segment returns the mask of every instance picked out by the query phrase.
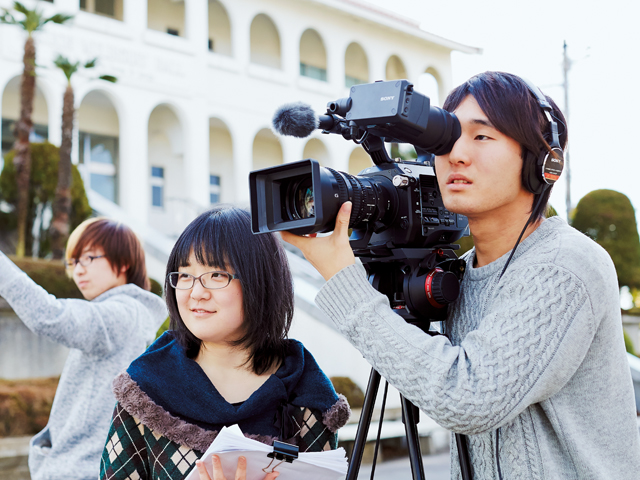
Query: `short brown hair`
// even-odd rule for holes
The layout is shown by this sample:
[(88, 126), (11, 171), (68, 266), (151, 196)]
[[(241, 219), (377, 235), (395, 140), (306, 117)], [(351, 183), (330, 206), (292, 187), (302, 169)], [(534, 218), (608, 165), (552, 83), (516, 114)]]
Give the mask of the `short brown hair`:
[(70, 234), (66, 250), (66, 259), (79, 258), (87, 247), (99, 247), (104, 250), (104, 254), (115, 273), (119, 271), (126, 266), (126, 277), (127, 283), (132, 283), (148, 291), (150, 290), (150, 282), (147, 276), (144, 251), (138, 238), (132, 230), (122, 223), (102, 217), (88, 219), (83, 222)]
[[(549, 130), (549, 124), (538, 102), (525, 82), (519, 77), (509, 73), (488, 71), (474, 76), (450, 92), (445, 101), (443, 109), (453, 113), (469, 94), (473, 96), (484, 113), (495, 128), (500, 132), (521, 144), (521, 156), (523, 160), (523, 177), (526, 171), (525, 164), (536, 160), (540, 151), (545, 150), (553, 154), (544, 134)], [(559, 125), (559, 140), (562, 150), (566, 148), (568, 136), (566, 121), (561, 111), (552, 99), (544, 95), (552, 108), (551, 114)], [(544, 216), (552, 188), (546, 188), (542, 193), (534, 194), (532, 209), (537, 204), (537, 208), (533, 214), (535, 219)]]

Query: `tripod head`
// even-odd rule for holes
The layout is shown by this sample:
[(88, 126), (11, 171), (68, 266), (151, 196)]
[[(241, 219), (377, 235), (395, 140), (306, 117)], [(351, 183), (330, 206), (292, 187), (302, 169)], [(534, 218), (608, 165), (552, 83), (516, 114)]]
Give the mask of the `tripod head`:
[(359, 256), (369, 276), (370, 284), (377, 290), (387, 296), (394, 311), (408, 322), (428, 331), (431, 321), (441, 321), (446, 319), (447, 305), (457, 299), (462, 278), (466, 267), (465, 261), (458, 259), (454, 252), (460, 245), (448, 244), (427, 248), (398, 248), (390, 250), (390, 255), (383, 257), (373, 257)]

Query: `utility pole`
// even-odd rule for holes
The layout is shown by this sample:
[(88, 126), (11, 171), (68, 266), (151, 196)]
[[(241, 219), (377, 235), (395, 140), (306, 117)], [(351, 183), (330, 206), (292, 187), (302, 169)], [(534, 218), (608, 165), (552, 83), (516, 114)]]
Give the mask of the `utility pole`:
[[(563, 84), (564, 92), (564, 114), (567, 124), (564, 129), (568, 128), (569, 120), (569, 106), (568, 83), (568, 73), (571, 67), (571, 63), (572, 63), (567, 54), (567, 44), (565, 39), (563, 47), (563, 68), (564, 80)], [(566, 179), (566, 204), (567, 220), (570, 224), (570, 213), (572, 208), (571, 197), (571, 175), (569, 157), (569, 150), (567, 149), (564, 153), (564, 175)]]

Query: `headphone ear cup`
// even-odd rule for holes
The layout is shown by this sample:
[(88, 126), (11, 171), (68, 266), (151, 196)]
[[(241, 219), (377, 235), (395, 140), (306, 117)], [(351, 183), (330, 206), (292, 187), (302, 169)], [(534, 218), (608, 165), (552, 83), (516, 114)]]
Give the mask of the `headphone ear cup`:
[(536, 194), (542, 193), (544, 189), (544, 185), (541, 179), (542, 172), (541, 171), (542, 166), (546, 152), (542, 151), (539, 155), (537, 155), (527, 149), (523, 162), (522, 175), (522, 185), (530, 192)]

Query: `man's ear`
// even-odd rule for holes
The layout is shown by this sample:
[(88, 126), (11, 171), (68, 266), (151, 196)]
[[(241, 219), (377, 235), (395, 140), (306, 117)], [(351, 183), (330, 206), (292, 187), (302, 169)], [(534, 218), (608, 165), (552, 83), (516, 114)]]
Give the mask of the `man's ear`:
[(127, 265), (123, 266), (122, 266), (120, 270), (120, 274), (125, 274), (125, 276), (128, 270), (129, 270), (129, 266)]

